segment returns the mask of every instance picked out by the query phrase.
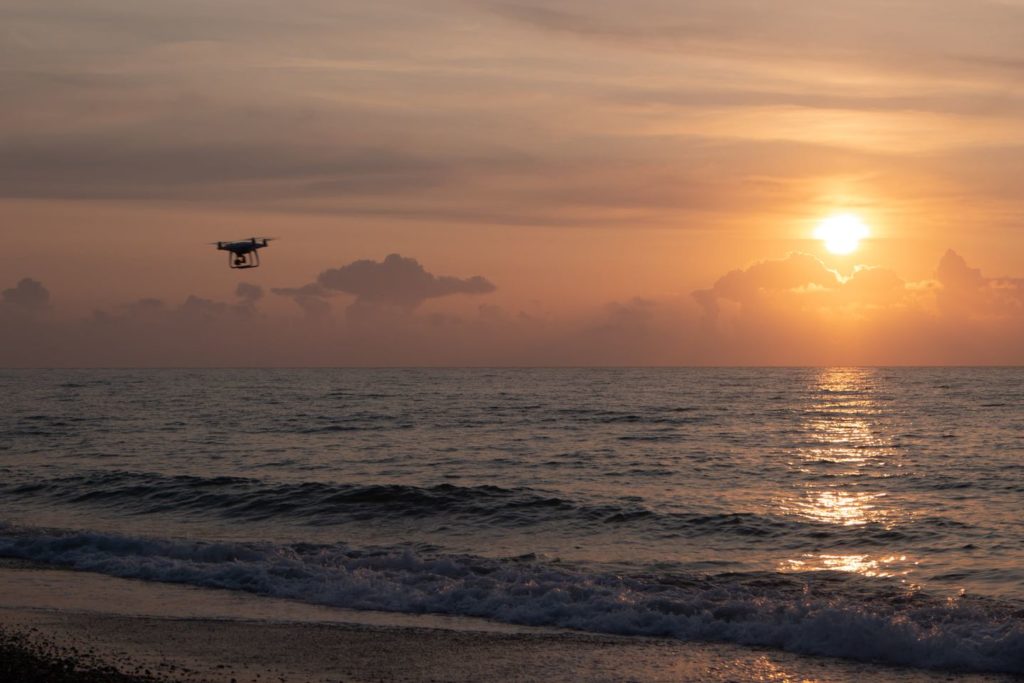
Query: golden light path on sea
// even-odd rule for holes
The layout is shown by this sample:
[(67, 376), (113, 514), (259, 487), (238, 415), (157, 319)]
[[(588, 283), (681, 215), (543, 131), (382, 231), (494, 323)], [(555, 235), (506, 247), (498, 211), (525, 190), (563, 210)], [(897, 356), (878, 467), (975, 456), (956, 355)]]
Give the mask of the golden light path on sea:
[[(872, 370), (831, 368), (821, 370), (814, 398), (805, 409), (805, 424), (813, 439), (806, 447), (798, 449), (796, 466), (801, 473), (810, 475), (822, 464), (835, 468), (826, 482), (816, 481), (808, 482), (800, 496), (779, 501), (779, 507), (786, 514), (830, 525), (847, 526), (877, 525), (884, 530), (893, 530), (911, 514), (884, 492), (857, 490), (861, 480), (875, 476), (890, 454), (891, 439), (871, 418), (881, 410), (873, 397), (874, 389), (869, 380)], [(785, 559), (778, 563), (778, 571), (793, 572), (816, 571), (842, 571), (873, 577), (905, 576), (913, 571), (919, 562), (903, 553), (891, 551), (881, 555), (859, 552), (840, 552), (823, 550)]]

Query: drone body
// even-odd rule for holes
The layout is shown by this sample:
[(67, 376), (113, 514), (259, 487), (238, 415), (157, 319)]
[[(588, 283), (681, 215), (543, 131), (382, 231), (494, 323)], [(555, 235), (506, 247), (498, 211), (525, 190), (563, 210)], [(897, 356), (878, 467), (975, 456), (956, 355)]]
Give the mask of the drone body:
[(215, 242), (217, 249), (227, 251), (229, 255), (229, 267), (235, 269), (255, 268), (260, 265), (258, 250), (267, 246), (272, 238), (262, 238), (252, 237), (245, 240), (230, 242)]

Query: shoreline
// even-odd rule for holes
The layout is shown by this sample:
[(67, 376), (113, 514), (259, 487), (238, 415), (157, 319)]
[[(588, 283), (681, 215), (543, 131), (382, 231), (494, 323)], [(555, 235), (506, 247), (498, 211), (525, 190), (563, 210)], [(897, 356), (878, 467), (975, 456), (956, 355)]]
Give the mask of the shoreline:
[(1022, 680), (1011, 676), (905, 669), (728, 644), (590, 634), (557, 629), (523, 628), (481, 620), (340, 610), (225, 591), (139, 581), (32, 565), (0, 564), (0, 632), (4, 643), (26, 657), (43, 655), (43, 661), (81, 669), (80, 676), (60, 679), (69, 683), (230, 682), (333, 683), (340, 681), (543, 681), (558, 680), (667, 682), (672, 681), (859, 681), (991, 683)]

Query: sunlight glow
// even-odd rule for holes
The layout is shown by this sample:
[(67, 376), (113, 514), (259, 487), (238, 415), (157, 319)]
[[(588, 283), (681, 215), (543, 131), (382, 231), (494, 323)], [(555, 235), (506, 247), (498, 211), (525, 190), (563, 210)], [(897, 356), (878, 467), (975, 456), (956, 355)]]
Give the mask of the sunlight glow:
[(860, 241), (869, 235), (869, 230), (867, 226), (857, 215), (847, 213), (830, 216), (822, 220), (815, 229), (814, 236), (824, 242), (827, 250), (835, 254), (849, 254), (857, 249)]
[[(810, 477), (802, 488), (793, 489), (776, 500), (776, 507), (785, 514), (836, 527), (876, 526), (880, 529), (891, 530), (913, 517), (914, 513), (902, 507), (883, 490), (869, 490), (892, 475), (896, 459), (894, 437), (889, 429), (886, 409), (876, 401), (878, 375), (870, 369), (830, 368), (819, 371), (815, 391), (806, 397), (803, 443), (793, 451), (797, 457), (791, 465)], [(838, 551), (803, 554), (781, 561), (777, 569), (786, 572), (842, 571), (873, 577), (906, 577), (918, 570), (918, 559), (894, 549), (883, 555)]]
[(886, 577), (905, 576), (913, 572), (919, 563), (903, 555), (892, 554), (882, 557), (872, 557), (866, 554), (805, 554), (799, 559), (787, 560), (779, 564), (778, 569), (785, 572), (820, 571), (838, 571), (855, 573), (870, 577)]

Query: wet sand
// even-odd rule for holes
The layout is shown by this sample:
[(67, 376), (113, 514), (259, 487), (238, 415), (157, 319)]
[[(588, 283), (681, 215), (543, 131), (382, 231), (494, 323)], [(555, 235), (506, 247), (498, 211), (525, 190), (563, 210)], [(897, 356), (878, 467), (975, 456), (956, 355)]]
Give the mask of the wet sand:
[(223, 591), (124, 580), (104, 576), (29, 566), (0, 566), (0, 628), (27, 636), (18, 647), (30, 646), (55, 658), (66, 657), (93, 672), (59, 680), (128, 683), (145, 680), (230, 682), (445, 681), (539, 681), (562, 680), (603, 681), (905, 681), (909, 683), (944, 680), (972, 683), (1019, 680), (1003, 676), (960, 675), (895, 668), (722, 644), (682, 643), (674, 640), (590, 635), (552, 629), (519, 628), (480, 620), (358, 612), (317, 607)]

